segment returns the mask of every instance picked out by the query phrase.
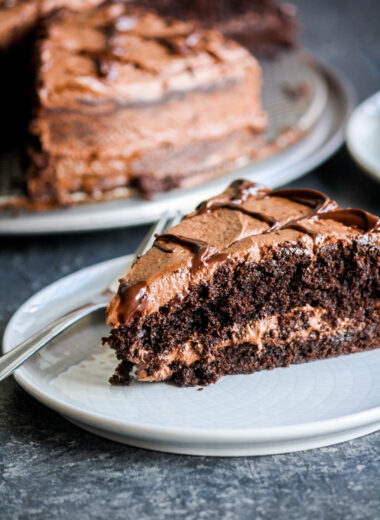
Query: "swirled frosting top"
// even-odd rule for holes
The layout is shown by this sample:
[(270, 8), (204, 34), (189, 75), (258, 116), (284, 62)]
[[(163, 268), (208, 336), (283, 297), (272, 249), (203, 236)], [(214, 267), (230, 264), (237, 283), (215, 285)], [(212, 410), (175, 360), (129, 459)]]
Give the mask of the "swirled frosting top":
[(231, 40), (227, 40), (218, 32), (198, 29), (194, 23), (160, 17), (152, 11), (129, 6), (121, 2), (116, 2), (82, 13), (73, 13), (67, 10), (60, 11), (46, 23), (46, 35), (43, 40), (41, 52), (41, 100), (44, 106), (89, 110), (96, 106), (99, 111), (108, 111), (114, 106), (124, 106), (133, 103), (154, 102), (171, 92), (205, 88), (211, 83), (233, 80), (244, 77), (247, 69), (259, 70), (258, 63), (246, 49)]

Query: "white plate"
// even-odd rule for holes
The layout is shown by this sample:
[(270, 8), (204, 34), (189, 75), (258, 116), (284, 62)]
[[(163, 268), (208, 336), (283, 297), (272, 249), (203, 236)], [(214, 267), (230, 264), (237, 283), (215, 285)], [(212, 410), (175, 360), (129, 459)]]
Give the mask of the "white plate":
[(360, 166), (366, 170), (378, 181), (380, 181), (380, 91), (375, 94), (366, 100), (355, 109), (348, 123), (346, 135), (348, 149)]
[[(225, 456), (275, 454), (324, 446), (355, 438), (376, 431), (380, 426), (380, 350), (247, 375), (225, 377), (200, 391), (196, 388), (179, 388), (167, 383), (134, 383), (128, 387), (111, 387), (107, 381), (117, 363), (111, 352), (100, 347), (100, 337), (108, 333), (101, 312), (66, 333), (38, 354), (16, 372), (16, 378), (22, 387), (36, 398), (83, 428), (102, 436), (131, 445), (163, 451), (188, 454)], [(57, 316), (80, 304), (95, 292), (101, 290), (125, 268), (131, 257), (122, 257), (87, 268), (61, 279), (33, 296), (12, 317), (5, 332), (3, 349), (7, 351)]]
[[(137, 225), (154, 221), (166, 210), (181, 208), (185, 211), (191, 210), (199, 202), (221, 191), (233, 180), (243, 177), (265, 184), (272, 188), (278, 187), (303, 175), (320, 164), (333, 154), (343, 143), (346, 124), (353, 105), (351, 88), (347, 81), (327, 66), (318, 62), (310, 56), (311, 68), (319, 79), (316, 83), (320, 93), (318, 107), (314, 107), (308, 114), (315, 113), (322, 107), (318, 121), (300, 141), (268, 159), (254, 162), (233, 172), (194, 188), (177, 190), (156, 196), (153, 200), (148, 202), (140, 199), (128, 199), (80, 205), (74, 207), (43, 212), (23, 213), (15, 216), (5, 212), (0, 212), (0, 234), (7, 235), (52, 233), (97, 230)], [(308, 128), (308, 122), (303, 122), (304, 126)]]

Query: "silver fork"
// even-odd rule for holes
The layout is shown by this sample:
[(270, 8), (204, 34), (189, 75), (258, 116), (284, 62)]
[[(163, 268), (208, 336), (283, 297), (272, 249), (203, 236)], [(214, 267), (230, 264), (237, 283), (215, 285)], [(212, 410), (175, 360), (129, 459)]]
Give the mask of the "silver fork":
[[(59, 335), (81, 319), (98, 310), (106, 307), (111, 298), (115, 293), (115, 282), (112, 282), (105, 290), (94, 296), (91, 300), (54, 321), (11, 350), (0, 358), (0, 381), (8, 376), (42, 348)], [(182, 213), (178, 211), (173, 214), (166, 212), (160, 218), (151, 228), (139, 247), (135, 254), (134, 262), (140, 256), (144, 254), (153, 244), (156, 235), (161, 233), (167, 229), (176, 225), (182, 220)]]

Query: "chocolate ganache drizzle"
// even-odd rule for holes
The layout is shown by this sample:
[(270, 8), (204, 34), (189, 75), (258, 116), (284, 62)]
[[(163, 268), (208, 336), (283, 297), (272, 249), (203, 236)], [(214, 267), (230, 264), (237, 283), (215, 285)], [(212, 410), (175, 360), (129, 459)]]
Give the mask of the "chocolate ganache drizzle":
[(248, 199), (253, 197), (258, 199), (263, 197), (271, 192), (271, 190), (263, 185), (245, 180), (237, 180), (232, 183), (225, 192), (217, 196), (202, 202), (198, 205), (195, 211), (186, 217), (189, 218), (211, 211), (222, 208), (224, 204), (230, 204), (232, 203), (238, 206)]
[(122, 312), (119, 313), (119, 318), (120, 322), (125, 323), (129, 321), (133, 316), (142, 312), (146, 306), (147, 302), (147, 298), (146, 289), (147, 285), (145, 281), (142, 281), (129, 285), (125, 280), (121, 279), (118, 291), (118, 295), (122, 306)]
[[(262, 233), (265, 234), (283, 229), (294, 229), (310, 236), (315, 240), (318, 233), (304, 226), (303, 221), (319, 219), (330, 219), (356, 229), (361, 229), (365, 233), (376, 232), (380, 231), (380, 219), (362, 210), (349, 208), (345, 209), (340, 208), (337, 203), (319, 191), (311, 189), (281, 189), (272, 191), (262, 185), (243, 180), (232, 183), (225, 193), (201, 203), (194, 212), (188, 215), (185, 219), (190, 219), (202, 214), (222, 209), (237, 211), (268, 224), (268, 228)], [(216, 253), (213, 246), (201, 240), (186, 237), (172, 233), (165, 233), (157, 237), (153, 246), (166, 253), (170, 253), (175, 250), (166, 247), (161, 244), (176, 244), (191, 251), (193, 255), (191, 267), (191, 273), (193, 274), (204, 266), (224, 259), (229, 256), (225, 253)], [(240, 204), (252, 197), (259, 199), (270, 197), (282, 197), (309, 207), (310, 211), (305, 216), (282, 223), (267, 214), (248, 210)], [(146, 282), (142, 281), (130, 286), (122, 280), (118, 292), (122, 306), (122, 312), (119, 316), (121, 322), (127, 323), (131, 318), (140, 314), (144, 309), (147, 297), (146, 290)]]
[[(160, 245), (159, 242), (174, 243), (179, 245), (190, 250), (194, 254), (194, 258), (192, 262), (192, 272), (195, 272), (204, 265), (206, 264), (206, 260), (215, 252), (215, 248), (209, 244), (201, 240), (193, 239), (169, 233), (165, 233), (158, 236), (155, 241), (154, 246), (159, 247), (163, 251), (165, 251)], [(168, 252), (172, 252), (173, 250), (165, 250)]]

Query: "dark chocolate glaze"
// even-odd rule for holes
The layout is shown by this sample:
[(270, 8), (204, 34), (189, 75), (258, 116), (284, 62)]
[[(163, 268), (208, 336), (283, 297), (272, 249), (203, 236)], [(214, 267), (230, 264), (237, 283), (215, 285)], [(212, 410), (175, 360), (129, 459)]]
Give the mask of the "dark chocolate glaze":
[(321, 219), (332, 219), (345, 225), (359, 229), (363, 229), (365, 233), (378, 232), (380, 231), (380, 219), (374, 215), (371, 214), (363, 210), (350, 208), (344, 209), (339, 208), (334, 211), (329, 211), (325, 212), (318, 217)]
[(174, 248), (167, 247), (162, 244), (161, 244), (158, 242), (157, 242), (153, 245), (163, 252), (168, 253), (172, 253), (176, 250), (175, 246)]
[[(303, 222), (312, 219), (331, 219), (367, 233), (380, 231), (380, 219), (363, 210), (355, 209), (341, 209), (336, 203), (319, 191), (310, 189), (282, 189), (271, 191), (262, 185), (243, 180), (236, 181), (229, 187), (232, 192), (229, 196), (221, 196), (202, 202), (193, 213), (186, 217), (189, 218), (220, 209), (227, 209), (240, 212), (266, 223), (269, 227), (262, 233), (268, 233), (282, 229), (294, 229), (310, 236), (315, 240), (319, 233), (311, 230), (304, 226)], [(228, 253), (215, 253), (215, 248), (206, 242), (170, 233), (165, 233), (157, 237), (154, 246), (166, 253), (173, 252), (173, 249), (166, 248), (162, 243), (168, 243), (177, 244), (191, 251), (193, 255), (191, 271), (193, 274), (203, 266), (222, 261), (228, 258)], [(260, 199), (267, 197), (282, 197), (309, 207), (310, 211), (305, 216), (282, 223), (264, 213), (251, 211), (240, 205), (251, 196)], [(121, 322), (126, 322), (134, 315), (143, 311), (146, 294), (146, 282), (140, 282), (130, 287), (123, 287), (123, 281), (119, 289), (119, 294), (123, 310)]]
[(253, 197), (260, 198), (266, 194), (270, 193), (270, 189), (261, 184), (242, 179), (234, 181), (229, 188), (234, 190), (231, 200), (237, 203), (241, 203), (245, 201), (249, 197)]
[(251, 211), (243, 207), (238, 203), (234, 202), (226, 203), (220, 202), (216, 202), (208, 207), (203, 208), (196, 214), (200, 214), (219, 209), (228, 209), (242, 213), (264, 222), (273, 227), (277, 222), (275, 219), (261, 212)]
[[(222, 195), (210, 199), (202, 202), (198, 205), (195, 211), (187, 217), (190, 218), (211, 211), (227, 207), (233, 203), (235, 205), (233, 209), (238, 209), (240, 205), (250, 197), (261, 198), (270, 193), (270, 190), (264, 186), (258, 183), (254, 183), (246, 180), (236, 180), (228, 187), (232, 192), (228, 198)], [(244, 207), (239, 210), (242, 211)]]
[(270, 192), (268, 196), (273, 196), (286, 198), (293, 201), (310, 207), (311, 209), (308, 214), (298, 219), (294, 219), (283, 224), (278, 221), (271, 227), (263, 233), (267, 233), (282, 229), (294, 229), (310, 236), (314, 239), (318, 236), (318, 232), (309, 229), (302, 224), (302, 221), (320, 217), (323, 213), (328, 212), (333, 213), (338, 207), (337, 203), (333, 201), (326, 195), (316, 190), (310, 189), (281, 189)]
[[(228, 187), (232, 192), (230, 197), (226, 200), (221, 197), (217, 197), (200, 203), (196, 210), (186, 218), (191, 218), (197, 215), (224, 208), (241, 212), (266, 223), (271, 227), (277, 222), (271, 217), (259, 212), (254, 212), (244, 208), (240, 205), (249, 197), (262, 198), (271, 191), (263, 185), (245, 180), (236, 180)], [(182, 236), (170, 234), (165, 234), (158, 237), (153, 245), (165, 252), (172, 252), (164, 249), (160, 243), (162, 241), (176, 243), (188, 249), (193, 252), (194, 256), (191, 270), (194, 273), (205, 264), (216, 261), (221, 258), (220, 254), (214, 255), (215, 249), (208, 244), (202, 241), (187, 238)]]
[(298, 189), (280, 189), (272, 191), (267, 195), (270, 197), (280, 197), (311, 207), (311, 208), (326, 211), (328, 207), (334, 208), (338, 205), (328, 197), (328, 196), (317, 190), (311, 189)]
[[(262, 185), (243, 180), (241, 181), (236, 181), (229, 187), (235, 190), (228, 202), (216, 198), (205, 201), (199, 205), (196, 211), (190, 216), (194, 216), (220, 209), (228, 209), (241, 212), (263, 222), (267, 223), (270, 227), (263, 233), (268, 233), (274, 231), (287, 228), (298, 230), (315, 238), (318, 234), (313, 231), (309, 230), (298, 221), (303, 220), (310, 219), (327, 211), (331, 211), (337, 208), (337, 204), (324, 194), (316, 190), (308, 189), (284, 189), (272, 191)], [(249, 210), (240, 205), (251, 195), (258, 199), (275, 196), (286, 198), (293, 201), (310, 207), (311, 211), (305, 216), (300, 219), (296, 219), (282, 224), (278, 221), (262, 212), (255, 212)]]
[(200, 240), (192, 239), (178, 235), (166, 233), (157, 237), (154, 245), (157, 246), (157, 243), (162, 242), (171, 243), (175, 243), (185, 248), (190, 250), (194, 255), (192, 263), (192, 272), (195, 272), (204, 265), (205, 265), (208, 258), (215, 252), (215, 248), (209, 244), (205, 242)]
[(147, 284), (144, 280), (130, 286), (122, 279), (118, 291), (118, 295), (122, 304), (122, 311), (119, 315), (119, 319), (121, 323), (126, 323), (135, 315), (143, 311), (147, 301), (146, 288)]

